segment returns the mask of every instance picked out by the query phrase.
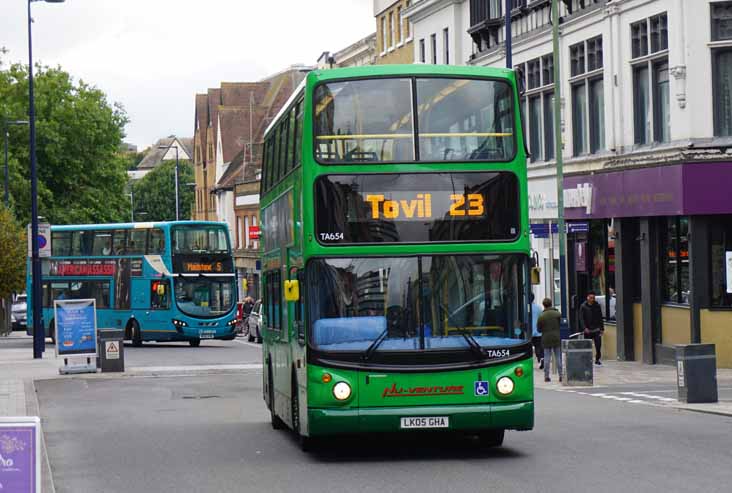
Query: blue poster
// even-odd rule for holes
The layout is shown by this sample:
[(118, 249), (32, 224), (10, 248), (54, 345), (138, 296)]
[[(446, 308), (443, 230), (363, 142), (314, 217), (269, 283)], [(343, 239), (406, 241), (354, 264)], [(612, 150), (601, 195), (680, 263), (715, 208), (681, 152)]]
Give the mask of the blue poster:
[(58, 355), (96, 355), (97, 346), (96, 341), (96, 323), (95, 300), (82, 300), (64, 301), (54, 300), (56, 314), (55, 317), (56, 335)]

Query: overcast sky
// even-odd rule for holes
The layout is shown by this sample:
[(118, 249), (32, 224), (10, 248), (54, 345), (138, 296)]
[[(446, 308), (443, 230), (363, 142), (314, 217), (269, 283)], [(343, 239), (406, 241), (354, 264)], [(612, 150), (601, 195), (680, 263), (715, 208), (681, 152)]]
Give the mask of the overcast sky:
[[(102, 89), (112, 101), (123, 103), (130, 119), (125, 140), (143, 148), (152, 144), (157, 138), (173, 134), (192, 138), (193, 130), (195, 93), (219, 86), (221, 81), (248, 81), (257, 80), (297, 63), (314, 64), (322, 51), (337, 51), (375, 31), (371, 0), (67, 0), (62, 4), (38, 2), (33, 4), (33, 35), (34, 61), (53, 66), (59, 65), (75, 77)], [(0, 0), (0, 46), (10, 51), (2, 58), (7, 62), (27, 62), (27, 41), (26, 0)]]

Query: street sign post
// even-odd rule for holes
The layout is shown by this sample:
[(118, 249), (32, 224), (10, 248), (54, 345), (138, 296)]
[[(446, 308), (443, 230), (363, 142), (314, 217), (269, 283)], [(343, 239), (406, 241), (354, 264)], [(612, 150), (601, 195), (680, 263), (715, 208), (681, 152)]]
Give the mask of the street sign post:
[[(91, 359), (97, 357), (97, 339), (96, 308), (94, 299), (85, 299), (83, 300), (54, 300), (54, 310), (56, 350), (57, 356), (64, 357), (64, 366), (58, 370), (61, 374), (96, 372), (96, 362), (92, 363)], [(70, 359), (73, 364), (68, 364)]]
[(18, 493), (39, 493), (41, 489), (41, 470), (40, 440), (41, 430), (39, 417), (0, 417), (0, 491)]
[[(38, 235), (39, 257), (43, 258), (46, 257), (51, 257), (51, 225), (47, 223), (38, 223)], [(28, 256), (32, 257), (32, 229), (30, 223), (27, 228), (28, 250)]]

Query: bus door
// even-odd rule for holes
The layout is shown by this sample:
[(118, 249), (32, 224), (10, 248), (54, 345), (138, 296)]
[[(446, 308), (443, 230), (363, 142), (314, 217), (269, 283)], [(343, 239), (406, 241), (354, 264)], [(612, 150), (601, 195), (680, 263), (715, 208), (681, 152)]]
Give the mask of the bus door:
[(145, 312), (148, 323), (147, 330), (158, 332), (174, 332), (175, 330), (171, 321), (171, 300), (172, 296), (171, 287), (171, 282), (167, 279), (154, 279), (148, 281), (149, 301), (148, 306)]

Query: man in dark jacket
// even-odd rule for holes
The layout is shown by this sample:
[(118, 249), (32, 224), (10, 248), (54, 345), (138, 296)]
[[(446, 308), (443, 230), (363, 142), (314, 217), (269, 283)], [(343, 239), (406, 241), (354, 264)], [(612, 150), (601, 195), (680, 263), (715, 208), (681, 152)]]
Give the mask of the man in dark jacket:
[(562, 363), (560, 351), (560, 323), (561, 315), (559, 311), (553, 307), (551, 299), (545, 298), (542, 302), (544, 309), (537, 322), (537, 329), (542, 335), (542, 345), (544, 349), (544, 378), (545, 382), (551, 382), (550, 375), (551, 361), (553, 356), (559, 375), (559, 381), (562, 382)]
[(580, 306), (580, 322), (585, 338), (594, 340), (596, 355), (595, 364), (600, 365), (602, 338), (604, 331), (604, 326), (602, 313), (600, 305), (596, 302), (594, 291), (588, 292), (586, 301)]

